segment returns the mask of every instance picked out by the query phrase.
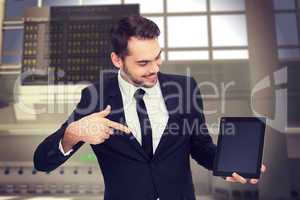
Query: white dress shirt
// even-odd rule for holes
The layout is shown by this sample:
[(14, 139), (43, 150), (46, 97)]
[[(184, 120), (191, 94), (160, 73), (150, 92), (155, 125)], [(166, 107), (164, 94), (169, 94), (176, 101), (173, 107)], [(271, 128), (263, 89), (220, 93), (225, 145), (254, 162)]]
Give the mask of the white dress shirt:
[[(159, 143), (160, 139), (167, 124), (169, 116), (166, 107), (161, 91), (159, 81), (151, 88), (137, 87), (124, 80), (121, 75), (119, 70), (118, 75), (118, 82), (122, 97), (123, 104), (125, 117), (126, 122), (128, 126), (132, 133), (141, 145), (141, 130), (136, 108), (136, 101), (134, 97), (134, 94), (137, 89), (141, 88), (145, 91), (144, 100), (147, 111), (149, 118), (152, 130), (153, 149), (154, 153)], [(64, 152), (62, 145), (60, 140), (59, 147), (60, 151), (66, 156), (67, 156), (74, 150), (72, 149), (67, 152)]]
[(145, 92), (143, 99), (145, 103), (151, 126), (152, 132), (153, 149), (154, 153), (159, 143), (160, 139), (167, 124), (169, 116), (166, 107), (161, 91), (160, 86), (158, 81), (153, 87), (149, 88), (137, 87), (129, 83), (122, 78), (119, 71), (118, 75), (118, 79), (119, 85), (121, 91), (123, 103), (125, 118), (127, 124), (132, 133), (140, 144), (142, 144), (141, 129), (136, 107), (136, 101), (134, 97), (134, 93), (140, 88), (142, 88)]

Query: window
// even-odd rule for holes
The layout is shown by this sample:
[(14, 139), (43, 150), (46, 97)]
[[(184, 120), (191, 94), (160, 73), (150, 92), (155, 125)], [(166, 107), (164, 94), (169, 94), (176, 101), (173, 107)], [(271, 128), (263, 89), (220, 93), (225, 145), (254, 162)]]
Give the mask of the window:
[(152, 20), (158, 23), (164, 37), (164, 40), (160, 38), (160, 43), (164, 43), (163, 47), (166, 54), (166, 61), (189, 60), (246, 60), (249, 58), (248, 51), (248, 44), (247, 29), (245, 7), (245, 0), (188, 0), (184, 1), (178, 0), (163, 0), (163, 4), (159, 1), (154, 1), (148, 9), (144, 8), (146, 5), (144, 1), (130, 0), (125, 0), (125, 3), (141, 3), (141, 14), (151, 19), (159, 17), (160, 21)]
[(273, 0), (274, 8), (277, 10), (286, 10), (295, 9), (295, 0)]
[(300, 18), (299, 13), (300, 9), (299, 5), (300, 1), (298, 0), (273, 0), (273, 4), (275, 17), (276, 29), (276, 34), (278, 50), (278, 55), (280, 60), (296, 60), (300, 59), (300, 37), (299, 39), (300, 34), (299, 27), (300, 23), (299, 22)]
[(205, 16), (170, 16), (172, 17), (168, 17), (168, 35), (169, 47), (207, 47), (208, 45), (208, 40), (207, 21), (207, 17)]
[(296, 14), (291, 14), (287, 13), (289, 14), (276, 14), (276, 18), (275, 16), (276, 21), (277, 39), (278, 46), (279, 45), (297, 45), (299, 42), (297, 27), (297, 23)]
[(37, 6), (37, 0), (6, 0), (5, 3), (5, 20), (21, 20), (24, 14), (25, 9), (28, 7), (32, 7)]
[(125, 0), (125, 4), (140, 4), (140, 12), (143, 13), (163, 13), (163, 0)]
[(71, 5), (69, 6), (74, 5), (79, 5), (80, 1), (79, 3), (79, 0), (43, 0), (42, 3), (43, 6), (64, 6)]
[(82, 0), (82, 5), (98, 5), (113, 4), (120, 4), (121, 2), (121, 0)]
[(292, 48), (288, 49), (287, 47), (286, 49), (282, 48), (284, 49), (279, 49), (278, 52), (280, 61), (281, 60), (283, 60), (288, 59), (286, 60), (298, 58), (300, 57), (300, 49), (298, 48)]
[(214, 50), (213, 53), (213, 59), (216, 60), (224, 60), (239, 59), (243, 60), (244, 59), (249, 59), (248, 50)]
[(2, 63), (6, 65), (20, 65), (21, 63), (22, 54), (23, 34), (23, 29), (21, 28), (14, 28), (16, 29), (12, 29), (4, 30), (3, 35), (3, 40), (2, 59)]
[(169, 59), (170, 61), (189, 60), (207, 60), (209, 59), (209, 55), (208, 51), (169, 51)]
[(2, 65), (10, 66), (12, 68), (21, 66), (23, 43), (23, 19), (25, 12), (26, 8), (34, 7), (38, 6), (38, 0), (5, 0), (5, 10), (4, 23), (2, 33), (2, 38), (3, 42), (2, 45), (1, 59)]
[(184, 0), (186, 1), (178, 0), (168, 0), (167, 3), (167, 12), (171, 13), (172, 12), (203, 12), (207, 11), (207, 7), (206, 0)]
[(246, 46), (248, 45), (247, 34), (246, 21), (246, 17), (243, 15), (215, 15), (217, 16), (212, 16), (211, 20), (212, 22), (212, 43), (213, 47), (240, 46)]
[(287, 107), (288, 127), (300, 127), (299, 113), (299, 108), (298, 103), (300, 99), (298, 75), (300, 71), (299, 69), (300, 49), (300, 17), (299, 13), (300, 9), (300, 0), (273, 0), (274, 16), (275, 18), (277, 46), (278, 54), (281, 67), (287, 68)]
[(210, 0), (211, 6), (211, 11), (219, 11), (223, 12), (234, 11), (245, 11), (245, 1), (243, 0)]

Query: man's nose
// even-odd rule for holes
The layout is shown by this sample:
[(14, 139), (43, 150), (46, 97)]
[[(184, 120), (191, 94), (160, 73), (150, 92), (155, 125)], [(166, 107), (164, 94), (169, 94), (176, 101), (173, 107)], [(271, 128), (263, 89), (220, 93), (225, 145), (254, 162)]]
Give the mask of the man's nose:
[(159, 72), (161, 63), (160, 61), (154, 61), (152, 65), (151, 72), (151, 73), (155, 73)]

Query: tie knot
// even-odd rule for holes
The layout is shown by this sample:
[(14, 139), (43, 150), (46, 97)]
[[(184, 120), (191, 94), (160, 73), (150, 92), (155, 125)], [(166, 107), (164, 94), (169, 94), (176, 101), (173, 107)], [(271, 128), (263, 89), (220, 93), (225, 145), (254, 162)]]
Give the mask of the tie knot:
[(138, 89), (138, 91), (137, 89), (134, 95), (134, 97), (137, 101), (142, 100), (145, 93), (146, 92), (142, 89)]

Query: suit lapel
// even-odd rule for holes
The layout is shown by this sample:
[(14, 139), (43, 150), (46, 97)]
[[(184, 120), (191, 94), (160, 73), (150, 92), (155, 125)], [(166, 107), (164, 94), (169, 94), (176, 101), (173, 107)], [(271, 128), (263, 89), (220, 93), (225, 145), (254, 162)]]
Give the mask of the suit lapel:
[[(149, 159), (149, 158), (143, 150), (141, 146), (132, 133), (128, 134), (121, 132), (116, 131), (115, 135), (113, 135), (108, 141), (107, 139), (107, 144), (111, 145), (112, 147), (117, 146), (117, 148), (122, 150), (122, 153), (131, 155), (132, 156), (137, 153), (139, 154), (139, 159), (142, 155), (144, 161), (144, 159)], [(111, 105), (112, 111), (110, 115), (107, 118), (113, 121), (119, 122), (123, 124), (127, 125), (126, 123), (123, 104), (122, 98), (118, 82), (117, 76), (115, 76), (111, 78), (110, 83), (110, 90), (108, 91), (109, 95), (108, 96), (107, 105)], [(125, 147), (129, 144), (131, 148), (129, 148)], [(134, 150), (135, 152), (131, 151)]]

